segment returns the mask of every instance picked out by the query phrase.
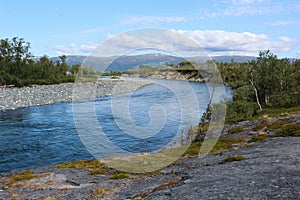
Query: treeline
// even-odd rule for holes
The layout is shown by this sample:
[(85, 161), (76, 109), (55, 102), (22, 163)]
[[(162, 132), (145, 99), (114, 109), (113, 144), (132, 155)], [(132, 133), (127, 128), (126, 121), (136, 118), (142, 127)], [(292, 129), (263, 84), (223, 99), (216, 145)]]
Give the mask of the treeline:
[(280, 59), (268, 50), (260, 52), (256, 60), (249, 61), (245, 63), (238, 63), (234, 62), (228, 63), (223, 62), (217, 63), (218, 68), (225, 83), (233, 89), (233, 102), (227, 102), (227, 122), (233, 122), (251, 119), (252, 117), (266, 109), (273, 108), (288, 108), (294, 106), (300, 105), (300, 95), (299, 91), (300, 85), (300, 60), (296, 60), (292, 61), (286, 58)]
[(27, 42), (22, 38), (15, 37), (10, 40), (8, 39), (0, 39), (0, 85), (13, 85), (19, 87), (26, 86), (34, 84), (56, 84), (66, 82), (74, 82), (76, 76), (80, 73), (85, 74), (93, 74), (94, 72), (92, 67), (83, 67), (79, 65), (68, 66), (66, 62), (66, 56), (60, 56), (60, 61), (53, 61), (49, 59), (46, 55), (42, 57), (37, 61), (33, 60), (33, 56), (30, 52), (30, 43)]

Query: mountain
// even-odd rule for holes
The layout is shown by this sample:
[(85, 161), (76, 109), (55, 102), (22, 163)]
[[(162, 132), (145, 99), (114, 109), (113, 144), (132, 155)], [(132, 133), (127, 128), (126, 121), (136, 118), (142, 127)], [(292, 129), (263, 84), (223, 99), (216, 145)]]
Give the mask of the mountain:
[[(207, 57), (200, 57), (202, 56), (185, 58), (162, 54), (145, 54), (141, 55), (137, 55), (114, 57), (95, 57), (89, 56), (71, 55), (67, 56), (67, 65), (81, 64), (86, 65), (93, 66), (96, 71), (107, 71), (105, 72), (114, 71), (123, 71), (132, 69), (137, 68), (141, 65), (162, 66), (168, 63), (176, 65), (181, 62), (186, 60), (200, 63), (204, 63), (208, 60)], [(246, 62), (249, 60), (256, 59), (256, 57), (244, 56), (214, 56), (210, 58), (218, 62)], [(59, 57), (53, 57), (49, 59), (54, 61), (59, 60)]]

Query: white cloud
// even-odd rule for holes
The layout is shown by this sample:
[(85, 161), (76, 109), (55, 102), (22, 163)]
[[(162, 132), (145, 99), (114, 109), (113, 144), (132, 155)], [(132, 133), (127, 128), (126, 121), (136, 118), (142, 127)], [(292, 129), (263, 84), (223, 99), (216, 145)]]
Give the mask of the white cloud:
[(59, 45), (55, 46), (53, 51), (57, 54), (59, 55), (66, 54), (71, 54), (69, 55), (78, 54), (82, 54), (89, 53), (94, 50), (97, 46), (96, 44), (84, 44), (79, 46), (75, 45), (77, 44), (71, 43), (68, 45)]
[(281, 26), (296, 25), (300, 25), (300, 20), (291, 20), (289, 21), (280, 21), (268, 22), (265, 24), (272, 26)]
[(290, 50), (294, 46), (296, 41), (288, 37), (283, 36), (279, 37), (275, 40), (270, 39), (268, 35), (262, 34), (256, 34), (248, 32), (239, 33), (237, 32), (228, 32), (220, 30), (204, 30), (206, 31), (199, 30), (194, 31), (178, 31), (184, 34), (189, 36), (199, 43), (201, 47), (213, 54), (224, 55), (232, 54), (247, 55), (257, 55), (258, 51), (269, 49), (274, 52), (284, 52)]
[(161, 23), (176, 23), (185, 22), (188, 20), (184, 17), (172, 16), (131, 16), (124, 19), (119, 23), (122, 25), (142, 25), (146, 26), (153, 25)]
[[(156, 49), (165, 50), (170, 52), (179, 53), (184, 56), (202, 55), (203, 53), (202, 49), (206, 50), (209, 55), (257, 55), (259, 51), (270, 49), (272, 52), (277, 53), (285, 52), (291, 50), (297, 42), (293, 39), (285, 36), (281, 36), (275, 39), (271, 39), (267, 34), (258, 34), (247, 32), (229, 32), (221, 30), (196, 30), (192, 31), (180, 30), (143, 29), (139, 30), (133, 31), (117, 35), (109, 35), (106, 41), (102, 43), (100, 48), (97, 48), (96, 55), (94, 56), (101, 56), (120, 55), (126, 52), (130, 52), (139, 49)], [(89, 53), (95, 49), (99, 44), (83, 44), (79, 46), (72, 43), (66, 46), (56, 46), (54, 51), (58, 54), (82, 54)]]

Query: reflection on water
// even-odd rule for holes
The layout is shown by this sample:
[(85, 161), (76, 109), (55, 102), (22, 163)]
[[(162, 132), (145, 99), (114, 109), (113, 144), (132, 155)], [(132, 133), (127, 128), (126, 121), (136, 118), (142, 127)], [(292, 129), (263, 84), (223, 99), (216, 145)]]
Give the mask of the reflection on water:
[[(72, 110), (72, 103), (56, 103), (56, 104), (23, 108), (7, 111), (0, 111), (0, 172), (10, 171), (16, 169), (24, 169), (39, 166), (43, 166), (66, 161), (85, 159), (92, 159), (91, 155), (82, 143), (75, 127)], [(112, 143), (127, 151), (134, 152), (153, 152), (158, 150), (170, 142), (174, 136), (174, 132), (177, 133), (180, 120), (180, 108), (178, 105), (178, 100), (171, 90), (155, 85), (149, 85), (137, 91), (131, 95), (129, 103), (129, 111), (133, 122), (139, 126), (147, 126), (152, 122), (149, 113), (150, 106), (161, 105), (164, 109), (166, 116), (165, 126), (155, 135), (145, 139), (137, 138), (121, 130), (118, 126), (115, 120), (118, 116), (113, 114), (111, 107), (111, 97), (100, 98), (95, 100), (96, 113), (98, 121), (106, 135)], [(191, 83), (194, 90), (197, 95), (200, 111), (203, 112), (209, 100), (209, 95), (207, 87), (204, 83)], [(103, 151), (103, 158), (108, 156), (113, 153)], [(125, 95), (121, 95), (113, 98), (119, 98), (122, 102), (122, 98), (129, 98)], [(161, 117), (154, 112), (151, 117), (157, 118)], [(180, 89), (180, 81), (174, 81), (178, 86)], [(182, 93), (187, 92), (182, 87)], [(193, 106), (189, 112), (193, 112)]]

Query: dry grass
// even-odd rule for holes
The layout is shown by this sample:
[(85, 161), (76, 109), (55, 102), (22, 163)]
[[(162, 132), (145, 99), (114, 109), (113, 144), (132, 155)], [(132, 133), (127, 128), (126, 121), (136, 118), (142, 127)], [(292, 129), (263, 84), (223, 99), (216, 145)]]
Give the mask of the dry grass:
[(225, 164), (231, 162), (239, 161), (247, 159), (243, 156), (237, 155), (235, 156), (230, 156), (224, 159), (219, 163), (221, 164)]
[(109, 194), (112, 190), (112, 188), (106, 187), (102, 188), (98, 187), (100, 188), (95, 188), (94, 190), (94, 194), (97, 195), (105, 196)]

